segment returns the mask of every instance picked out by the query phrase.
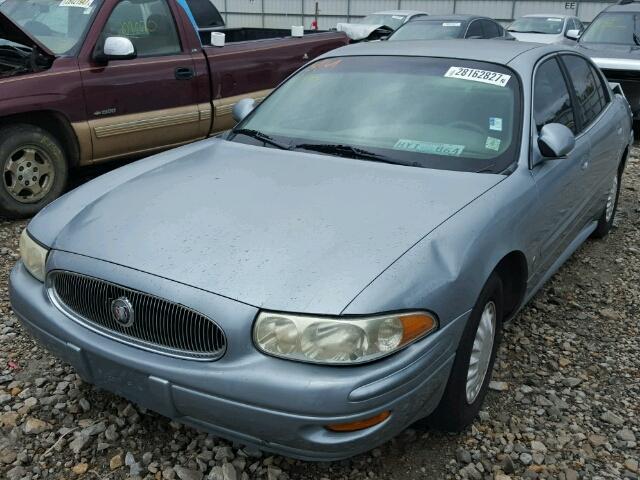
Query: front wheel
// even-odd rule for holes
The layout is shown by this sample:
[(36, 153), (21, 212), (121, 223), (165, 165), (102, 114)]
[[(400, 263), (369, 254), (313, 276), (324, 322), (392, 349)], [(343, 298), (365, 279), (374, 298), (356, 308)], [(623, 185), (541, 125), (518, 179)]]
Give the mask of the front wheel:
[(500, 277), (494, 272), (486, 283), (473, 309), (460, 341), (450, 376), (443, 396), (436, 410), (430, 415), (428, 422), (437, 428), (448, 431), (460, 431), (465, 429), (479, 412), (488, 388), (497, 350), (500, 342), (503, 310), (503, 287)]
[(597, 238), (604, 238), (610, 231), (613, 226), (613, 224), (617, 210), (618, 202), (620, 193), (621, 177), (622, 177), (621, 173), (616, 172), (611, 181), (610, 188), (607, 195), (607, 201), (600, 217), (596, 228), (592, 234), (592, 237)]
[(0, 187), (0, 216), (11, 218), (22, 218), (32, 216), (62, 193), (66, 184), (68, 173), (68, 168), (62, 148), (59, 143), (51, 134), (37, 126), (21, 124), (0, 129), (0, 165), (2, 169), (2, 181)]

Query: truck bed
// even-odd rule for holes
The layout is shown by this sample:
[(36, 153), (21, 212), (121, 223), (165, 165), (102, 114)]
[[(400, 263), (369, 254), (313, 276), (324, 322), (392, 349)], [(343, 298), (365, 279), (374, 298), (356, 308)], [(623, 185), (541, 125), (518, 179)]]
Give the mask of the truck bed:
[[(224, 33), (226, 43), (232, 43), (264, 40), (280, 38), (291, 37), (291, 29), (277, 28), (265, 28), (243, 27), (234, 28), (218, 27), (212, 28), (199, 28), (198, 32), (203, 46), (211, 45), (211, 32), (215, 32)], [(304, 31), (305, 36), (326, 33), (332, 33), (327, 31), (309, 30)]]

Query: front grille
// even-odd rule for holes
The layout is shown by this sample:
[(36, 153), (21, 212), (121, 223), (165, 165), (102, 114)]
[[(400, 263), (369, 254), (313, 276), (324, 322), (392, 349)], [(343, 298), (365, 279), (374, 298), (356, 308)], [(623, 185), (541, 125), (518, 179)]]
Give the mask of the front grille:
[[(53, 271), (48, 275), (47, 282), (50, 295), (56, 305), (72, 319), (93, 330), (121, 341), (148, 350), (176, 357), (203, 360), (213, 360), (222, 356), (226, 347), (226, 340), (223, 332), (213, 320), (185, 306), (148, 294), (99, 279), (67, 271)], [(126, 322), (121, 317), (119, 322), (114, 311), (114, 303), (117, 299), (119, 307), (126, 304), (126, 309), (131, 315), (132, 321)]]

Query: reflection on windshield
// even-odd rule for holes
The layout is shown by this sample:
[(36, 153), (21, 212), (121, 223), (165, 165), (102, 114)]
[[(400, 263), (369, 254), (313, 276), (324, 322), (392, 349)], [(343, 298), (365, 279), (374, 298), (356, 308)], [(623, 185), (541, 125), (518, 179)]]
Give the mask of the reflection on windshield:
[(273, 148), (319, 152), (325, 154), (364, 160), (389, 162), (422, 167), (470, 171), (502, 171), (515, 160), (518, 143), (519, 89), (517, 79), (509, 69), (492, 64), (451, 59), (400, 57), (346, 57), (322, 60), (312, 64), (282, 85), (270, 96), (229, 136), (230, 140)]
[(454, 38), (458, 38), (462, 36), (464, 25), (461, 21), (434, 21), (415, 21), (409, 22), (401, 28), (396, 31), (389, 39), (389, 41), (396, 40), (430, 40)]
[(27, 32), (56, 54), (65, 54), (71, 52), (78, 44), (95, 12), (98, 8), (102, 0), (5, 0), (0, 6), (0, 11)]
[(605, 13), (598, 16), (587, 29), (580, 39), (581, 43), (588, 42), (595, 43), (635, 45), (634, 34), (638, 32), (638, 15), (627, 13)]
[(519, 33), (530, 33), (553, 34), (559, 34), (562, 32), (563, 24), (563, 19), (556, 17), (523, 17), (513, 22), (509, 27), (507, 31)]

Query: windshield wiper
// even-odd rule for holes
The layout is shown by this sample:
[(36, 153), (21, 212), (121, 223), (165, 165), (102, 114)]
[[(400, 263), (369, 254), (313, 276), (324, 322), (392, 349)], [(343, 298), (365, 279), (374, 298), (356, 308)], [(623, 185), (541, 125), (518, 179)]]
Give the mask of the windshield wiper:
[(321, 153), (343, 157), (370, 160), (384, 163), (408, 165), (404, 163), (392, 160), (386, 157), (360, 148), (342, 144), (312, 144), (309, 143), (296, 145), (292, 148), (314, 151)]
[(257, 130), (251, 129), (244, 129), (235, 130), (231, 132), (235, 135), (234, 136), (239, 134), (247, 136), (258, 140), (266, 144), (268, 144), (284, 150), (290, 150), (292, 146), (282, 143), (281, 143), (264, 133)]
[(541, 34), (545, 34), (548, 32), (533, 30), (524, 31), (514, 30), (509, 30), (507, 31), (518, 33), (526, 33)]

